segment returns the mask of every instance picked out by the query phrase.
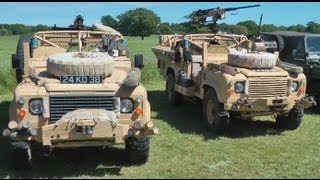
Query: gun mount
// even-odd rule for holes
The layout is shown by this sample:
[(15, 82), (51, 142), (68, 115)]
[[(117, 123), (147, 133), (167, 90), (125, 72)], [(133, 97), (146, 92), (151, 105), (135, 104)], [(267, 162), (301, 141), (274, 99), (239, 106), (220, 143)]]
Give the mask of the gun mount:
[[(220, 19), (224, 19), (225, 17), (225, 12), (230, 11), (234, 11), (240, 9), (257, 7), (261, 6), (258, 3), (257, 5), (243, 6), (239, 7), (225, 8), (220, 8), (220, 7), (202, 10), (202, 9), (195, 11), (191, 14), (191, 20), (200, 24), (200, 25), (209, 26), (213, 33), (215, 33), (216, 29), (215, 31), (216, 22)], [(208, 16), (209, 17), (213, 17), (211, 21), (207, 21)]]
[(76, 17), (73, 24), (72, 24), (67, 27), (57, 27), (55, 23), (54, 26), (53, 25), (52, 30), (92, 30), (89, 28), (85, 27), (84, 22), (83, 24), (84, 20), (83, 16), (79, 15), (77, 16)]

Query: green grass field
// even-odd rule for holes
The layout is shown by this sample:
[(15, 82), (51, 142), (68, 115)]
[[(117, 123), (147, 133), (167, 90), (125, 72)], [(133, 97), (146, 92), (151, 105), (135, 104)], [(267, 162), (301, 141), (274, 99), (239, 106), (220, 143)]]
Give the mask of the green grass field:
[[(152, 111), (151, 117), (159, 129), (160, 135), (151, 137), (151, 147), (149, 160), (146, 164), (139, 166), (130, 166), (124, 159), (125, 154), (122, 146), (109, 148), (103, 150), (87, 149), (76, 151), (58, 151), (48, 158), (37, 158), (34, 167), (31, 171), (14, 171), (9, 168), (8, 140), (0, 137), (0, 178), (162, 178), (288, 178), (320, 178), (320, 120), (319, 115), (305, 113), (303, 124), (295, 131), (283, 131), (277, 128), (271, 118), (265, 116), (257, 118), (253, 121), (234, 122), (228, 134), (224, 136), (218, 136), (205, 130), (203, 124), (200, 120), (200, 104), (186, 103), (178, 108), (168, 104), (164, 91), (165, 81), (158, 73), (156, 60), (150, 48), (158, 42), (157, 36), (147, 37), (143, 42), (140, 38), (128, 37), (131, 58), (138, 53), (143, 53), (145, 57), (145, 67), (143, 71), (142, 80), (147, 89)], [(11, 55), (15, 50), (18, 37), (0, 37), (0, 113), (1, 117), (0, 126), (1, 132), (6, 126), (8, 115), (8, 107), (15, 84), (14, 73), (11, 69)]]

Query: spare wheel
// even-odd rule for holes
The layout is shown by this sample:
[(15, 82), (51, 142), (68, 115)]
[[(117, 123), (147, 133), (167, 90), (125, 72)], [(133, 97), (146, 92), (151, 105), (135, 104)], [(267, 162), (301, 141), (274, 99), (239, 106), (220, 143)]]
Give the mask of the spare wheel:
[(271, 53), (263, 52), (251, 52), (249, 53), (245, 51), (238, 51), (234, 49), (230, 49), (229, 51), (228, 58), (228, 64), (232, 66), (234, 66), (252, 69), (270, 69), (274, 67), (276, 65), (277, 59), (275, 55)]
[(64, 75), (101, 75), (104, 77), (111, 75), (114, 69), (114, 58), (106, 53), (94, 52), (68, 52), (66, 53), (62, 53), (49, 56), (47, 62), (47, 69), (48, 73), (58, 77)]

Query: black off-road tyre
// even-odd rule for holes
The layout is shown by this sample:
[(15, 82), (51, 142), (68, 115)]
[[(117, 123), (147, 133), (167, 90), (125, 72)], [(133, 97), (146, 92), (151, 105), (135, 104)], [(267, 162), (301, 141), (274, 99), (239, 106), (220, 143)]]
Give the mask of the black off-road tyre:
[(125, 145), (129, 160), (130, 163), (139, 165), (147, 162), (149, 155), (149, 151), (150, 139), (149, 137), (133, 138), (132, 137), (127, 139), (126, 140)]
[(226, 112), (224, 110), (223, 104), (219, 102), (216, 93), (214, 89), (210, 88), (209, 87), (206, 91), (205, 96), (203, 100), (203, 118), (205, 122), (208, 129), (209, 130), (213, 132), (218, 134), (222, 134), (226, 133), (229, 127), (230, 119), (229, 114)]
[(300, 125), (303, 119), (304, 111), (304, 109), (302, 108), (292, 108), (289, 113), (284, 115), (277, 116), (276, 119), (276, 123), (279, 127), (284, 129), (293, 130), (297, 129)]
[(169, 102), (174, 105), (181, 105), (183, 102), (183, 95), (180, 93), (174, 90), (175, 84), (175, 78), (173, 74), (171, 73), (169, 73), (166, 80), (166, 92)]
[(15, 170), (27, 170), (32, 168), (32, 155), (30, 146), (25, 142), (11, 142), (11, 159), (12, 165)]
[(16, 52), (17, 53), (12, 56), (12, 67), (15, 68), (16, 68), (16, 77), (17, 83), (20, 83), (22, 80), (22, 76), (24, 72), (23, 70), (24, 68), (24, 54), (23, 43), (28, 42), (30, 42), (31, 37), (23, 35), (22, 37), (21, 35), (18, 41)]
[(17, 69), (19, 68), (15, 69), (16, 71), (16, 80), (18, 84), (22, 81), (22, 76), (24, 72), (23, 69)]

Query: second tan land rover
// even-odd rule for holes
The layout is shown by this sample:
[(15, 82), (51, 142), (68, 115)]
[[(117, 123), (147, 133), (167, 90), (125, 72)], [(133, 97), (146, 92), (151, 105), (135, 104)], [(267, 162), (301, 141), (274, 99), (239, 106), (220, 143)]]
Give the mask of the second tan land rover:
[[(303, 118), (304, 108), (310, 106), (314, 102), (312, 98), (307, 98), (305, 94), (306, 86), (306, 77), (302, 72), (288, 71), (282, 68), (284, 64), (278, 61), (276, 54), (258, 51), (248, 53), (248, 50), (251, 42), (243, 35), (225, 35), (219, 34), (200, 34), (174, 35), (161, 35), (159, 44), (151, 49), (158, 59), (158, 67), (161, 73), (166, 79), (166, 90), (169, 101), (173, 104), (177, 105), (181, 104), (184, 97), (197, 97), (203, 101), (203, 117), (207, 123), (208, 127), (215, 132), (221, 133), (225, 131), (229, 123), (229, 116), (234, 117), (237, 115), (243, 117), (249, 117), (267, 115), (272, 115), (281, 127), (289, 129), (296, 129), (300, 124)], [(263, 49), (265, 45), (258, 47)], [(259, 45), (263, 43), (255, 43)]]
[[(230, 117), (234, 118), (238, 117), (249, 118), (256, 116), (271, 115), (280, 127), (288, 129), (296, 129), (303, 120), (304, 108), (311, 106), (314, 102), (313, 97), (306, 97), (306, 78), (299, 67), (279, 61), (277, 49), (277, 45), (275, 41), (253, 42), (243, 35), (230, 34), (218, 32), (203, 34), (163, 35), (159, 36), (159, 44), (151, 48), (158, 60), (158, 67), (161, 73), (166, 79), (166, 91), (169, 101), (173, 104), (180, 105), (185, 97), (195, 97), (203, 101), (203, 117), (209, 129), (217, 133), (224, 133), (228, 128)], [(224, 16), (225, 9), (236, 9), (234, 8), (218, 9), (200, 10), (196, 12), (195, 19), (203, 23), (206, 17), (212, 17), (214, 22)]]

